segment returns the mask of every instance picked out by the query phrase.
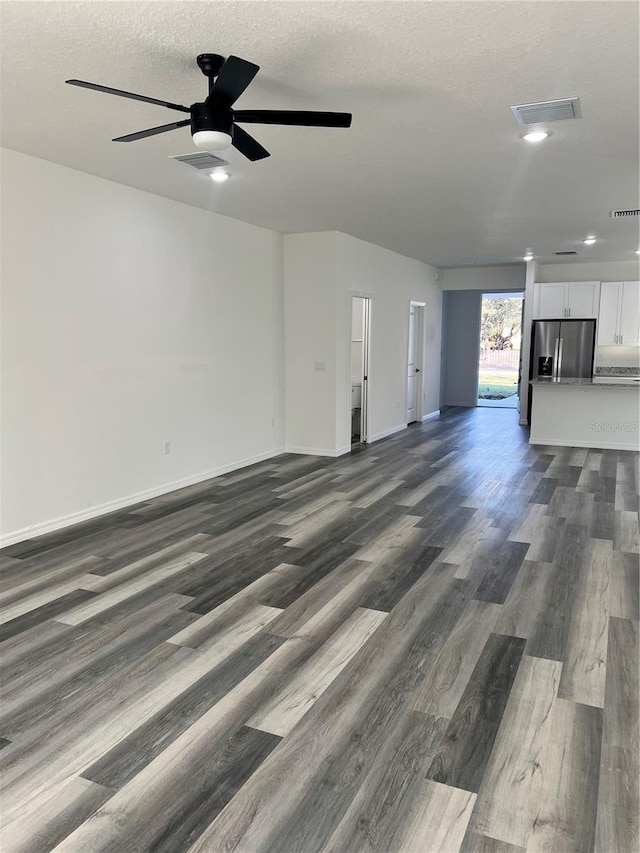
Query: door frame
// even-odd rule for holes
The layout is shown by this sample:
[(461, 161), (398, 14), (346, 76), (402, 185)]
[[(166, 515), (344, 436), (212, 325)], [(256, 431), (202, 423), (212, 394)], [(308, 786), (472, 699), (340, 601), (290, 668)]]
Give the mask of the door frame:
[[(368, 443), (369, 435), (369, 414), (371, 402), (371, 342), (373, 295), (364, 291), (350, 290), (349, 352), (351, 352), (351, 332), (353, 320), (353, 298), (359, 298), (364, 300), (363, 345), (363, 377), (361, 393), (361, 428), (360, 443), (364, 444)], [(349, 363), (349, 403), (347, 411), (349, 412), (349, 434), (351, 434), (351, 363)]]
[(404, 380), (405, 390), (404, 420), (405, 424), (408, 410), (408, 385), (409, 349), (411, 308), (416, 308), (415, 330), (414, 328), (416, 365), (418, 365), (418, 374), (416, 384), (416, 416), (415, 423), (421, 423), (424, 416), (424, 378), (425, 318), (426, 302), (411, 300), (407, 314), (407, 350)]

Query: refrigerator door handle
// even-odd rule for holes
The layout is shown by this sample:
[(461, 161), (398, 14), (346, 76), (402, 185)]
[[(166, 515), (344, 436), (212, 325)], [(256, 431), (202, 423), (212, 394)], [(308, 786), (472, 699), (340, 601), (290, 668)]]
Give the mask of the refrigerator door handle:
[(552, 376), (553, 380), (558, 378), (558, 367), (559, 349), (560, 339), (556, 338), (554, 350), (554, 355)]
[(563, 339), (562, 336), (559, 340), (559, 344), (557, 365), (557, 369), (556, 378), (560, 379), (561, 377), (562, 364), (563, 346)]

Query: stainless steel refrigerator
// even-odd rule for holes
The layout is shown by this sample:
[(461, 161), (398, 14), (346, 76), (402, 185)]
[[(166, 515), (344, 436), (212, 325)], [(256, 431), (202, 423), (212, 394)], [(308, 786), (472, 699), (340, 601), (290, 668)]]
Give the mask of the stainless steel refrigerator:
[[(538, 320), (533, 323), (531, 343), (530, 379), (558, 381), (564, 378), (592, 378), (595, 346), (595, 320)], [(531, 384), (528, 393), (528, 421), (530, 424), (533, 401)]]
[(595, 320), (539, 320), (533, 322), (532, 345), (532, 355), (530, 369), (530, 378), (554, 381), (564, 378), (590, 378), (593, 374), (594, 349), (595, 345)]

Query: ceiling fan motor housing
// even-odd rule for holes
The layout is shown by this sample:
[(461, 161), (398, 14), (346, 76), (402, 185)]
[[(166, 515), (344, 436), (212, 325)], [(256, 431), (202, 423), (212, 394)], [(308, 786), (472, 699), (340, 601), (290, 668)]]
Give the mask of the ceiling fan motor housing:
[(191, 134), (201, 131), (218, 131), (232, 136), (233, 115), (231, 109), (223, 110), (212, 110), (211, 106), (204, 103), (196, 103), (191, 106)]

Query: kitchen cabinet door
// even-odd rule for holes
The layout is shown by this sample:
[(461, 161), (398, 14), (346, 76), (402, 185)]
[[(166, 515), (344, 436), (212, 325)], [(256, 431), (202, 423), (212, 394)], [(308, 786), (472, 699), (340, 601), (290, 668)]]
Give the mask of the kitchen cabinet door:
[(619, 333), (620, 337), (619, 342), (622, 346), (640, 345), (640, 282), (634, 281), (630, 281), (621, 283), (621, 304)]
[(536, 285), (538, 299), (534, 319), (561, 319), (566, 317), (567, 297), (569, 285), (566, 283), (540, 283)]
[(566, 316), (570, 319), (584, 319), (597, 318), (598, 314), (600, 287), (600, 282), (594, 281), (588, 281), (586, 282), (570, 282), (568, 288), (567, 308), (568, 312)]
[(619, 326), (620, 297), (622, 290), (622, 282), (603, 282), (601, 287), (599, 313), (597, 327), (597, 342), (599, 346), (611, 346), (618, 344)]

